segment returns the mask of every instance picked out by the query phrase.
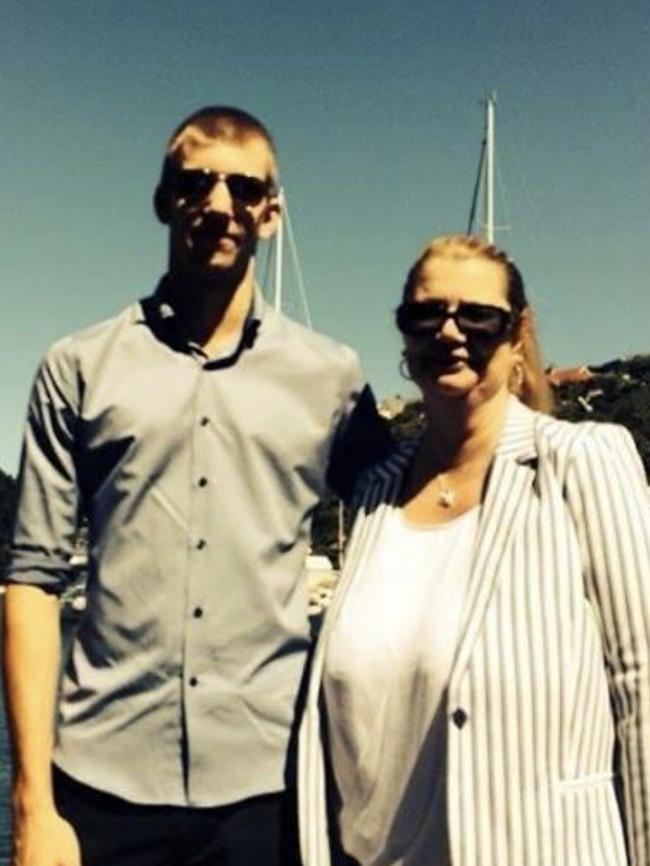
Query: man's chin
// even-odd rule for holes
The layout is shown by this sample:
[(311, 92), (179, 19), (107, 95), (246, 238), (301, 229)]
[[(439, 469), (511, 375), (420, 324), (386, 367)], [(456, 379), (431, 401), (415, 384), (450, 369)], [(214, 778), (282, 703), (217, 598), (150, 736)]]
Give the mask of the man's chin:
[(225, 253), (220, 251), (205, 257), (196, 256), (186, 259), (185, 264), (185, 270), (190, 274), (196, 277), (201, 277), (207, 279), (211, 277), (220, 278), (242, 274), (246, 268), (246, 263), (242, 262), (240, 257), (233, 253)]
[(242, 266), (237, 255), (233, 254), (228, 254), (220, 253), (214, 255), (207, 259), (199, 263), (199, 267), (203, 269), (207, 272), (213, 272), (217, 273), (230, 272)]

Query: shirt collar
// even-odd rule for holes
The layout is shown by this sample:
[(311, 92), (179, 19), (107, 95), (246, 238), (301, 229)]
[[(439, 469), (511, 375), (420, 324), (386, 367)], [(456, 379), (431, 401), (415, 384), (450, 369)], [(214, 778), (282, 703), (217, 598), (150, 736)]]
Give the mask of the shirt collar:
[[(177, 351), (202, 354), (201, 347), (192, 342), (170, 299), (165, 293), (165, 278), (163, 276), (153, 294), (140, 301), (141, 315), (136, 320), (148, 325), (156, 337)], [(257, 342), (265, 325), (273, 315), (274, 311), (264, 298), (259, 286), (255, 284), (251, 305), (239, 336), (215, 358), (206, 359), (207, 363), (222, 366), (234, 364), (245, 350), (252, 348)]]

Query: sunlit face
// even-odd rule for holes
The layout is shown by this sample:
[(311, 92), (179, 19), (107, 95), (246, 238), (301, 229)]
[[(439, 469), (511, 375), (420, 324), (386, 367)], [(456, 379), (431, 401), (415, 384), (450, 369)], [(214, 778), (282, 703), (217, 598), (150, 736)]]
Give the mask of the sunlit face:
[[(405, 336), (406, 357), (412, 377), (421, 389), (425, 398), (429, 395), (470, 400), (473, 404), (483, 402), (502, 390), (507, 390), (511, 379), (513, 366), (520, 358), (520, 347), (507, 336), (496, 339), (473, 338), (464, 333), (453, 319), (447, 318), (438, 332), (417, 336)], [(424, 262), (413, 290), (412, 301), (443, 301), (452, 312), (462, 303), (488, 304), (508, 310), (506, 271), (500, 263), (481, 258), (456, 259), (449, 257), (432, 257)]]
[[(244, 271), (255, 251), (258, 239), (269, 238), (276, 229), (279, 210), (277, 196), (266, 195), (258, 203), (250, 204), (234, 198), (223, 178), (217, 182), (199, 202), (188, 202), (171, 190), (168, 225), (170, 230), (170, 270), (204, 277), (234, 270)], [(261, 137), (252, 136), (242, 141), (214, 139), (197, 144), (186, 145), (178, 163), (179, 169), (206, 169), (217, 173), (246, 175), (266, 181), (271, 171), (272, 159), (268, 145)]]

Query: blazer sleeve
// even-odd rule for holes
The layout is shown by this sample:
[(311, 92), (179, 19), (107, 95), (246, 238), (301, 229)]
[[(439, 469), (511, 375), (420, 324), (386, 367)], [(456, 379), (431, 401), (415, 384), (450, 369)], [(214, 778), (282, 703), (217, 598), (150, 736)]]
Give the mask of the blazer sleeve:
[(624, 428), (606, 424), (589, 425), (584, 435), (578, 437), (567, 475), (567, 497), (579, 535), (584, 565), (585, 589), (599, 623), (610, 690), (616, 735), (615, 770), (627, 840), (629, 861), (634, 866), (650, 866), (650, 500), (644, 470), (630, 434)]
[(78, 399), (73, 367), (63, 348), (57, 345), (45, 358), (36, 376), (29, 403), (17, 487), (17, 502), (9, 565), (4, 576), (5, 583), (18, 583), (38, 586), (48, 592), (60, 594), (74, 575), (70, 562), (78, 524), (79, 500), (74, 449)]

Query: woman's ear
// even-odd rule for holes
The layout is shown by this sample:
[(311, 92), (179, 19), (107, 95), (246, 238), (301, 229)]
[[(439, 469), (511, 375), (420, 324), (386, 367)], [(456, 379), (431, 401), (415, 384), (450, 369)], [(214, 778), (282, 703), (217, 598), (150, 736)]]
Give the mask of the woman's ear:
[(512, 337), (511, 347), (512, 351), (513, 361), (508, 384), (509, 391), (515, 395), (521, 397), (523, 392), (525, 381), (525, 373), (526, 343), (530, 336), (531, 330), (531, 322), (529, 310), (526, 308), (521, 313), (518, 319), (517, 324)]
[(530, 308), (526, 307), (520, 313), (512, 338), (512, 343), (513, 351), (520, 356), (522, 361), (526, 354), (526, 346), (531, 339), (532, 331), (532, 318)]

